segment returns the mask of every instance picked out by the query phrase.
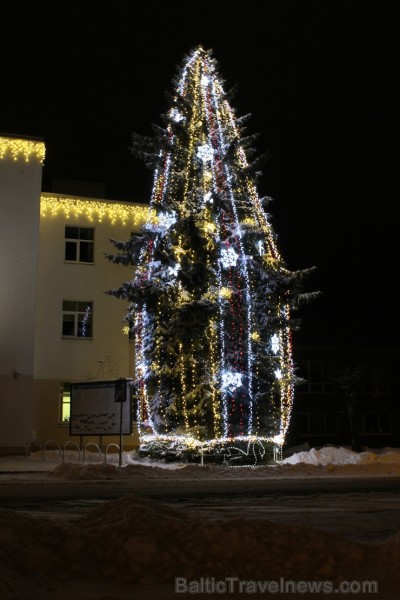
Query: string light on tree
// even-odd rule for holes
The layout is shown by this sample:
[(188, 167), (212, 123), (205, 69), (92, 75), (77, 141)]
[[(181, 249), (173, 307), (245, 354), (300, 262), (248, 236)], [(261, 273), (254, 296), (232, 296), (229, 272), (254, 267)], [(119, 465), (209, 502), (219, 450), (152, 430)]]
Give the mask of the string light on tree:
[(264, 254), (264, 245), (262, 241), (263, 240), (258, 240), (257, 243), (258, 252), (260, 256)]
[[(159, 130), (157, 140), (150, 142), (134, 133), (132, 150), (137, 157), (154, 161), (154, 181), (149, 214), (158, 216), (157, 220), (150, 216), (141, 236), (118, 244), (118, 253), (108, 257), (116, 263), (137, 265), (129, 283), (109, 292), (131, 303), (127, 320), (135, 323), (136, 386), (151, 434), (139, 423), (142, 441), (159, 440), (160, 444), (215, 445), (236, 441), (257, 448), (257, 439), (282, 444), (288, 429), (292, 407), (294, 378), (291, 345), (291, 308), (297, 305), (302, 292), (300, 283), (305, 272), (289, 272), (277, 250), (274, 233), (257, 192), (252, 165), (248, 160), (251, 137), (241, 138), (241, 125), (227, 99), (217, 65), (211, 52), (198, 47), (186, 57), (179, 71), (166, 115), (167, 127)], [(265, 358), (266, 350), (275, 354), (271, 360)], [(171, 277), (180, 280), (171, 285)]]

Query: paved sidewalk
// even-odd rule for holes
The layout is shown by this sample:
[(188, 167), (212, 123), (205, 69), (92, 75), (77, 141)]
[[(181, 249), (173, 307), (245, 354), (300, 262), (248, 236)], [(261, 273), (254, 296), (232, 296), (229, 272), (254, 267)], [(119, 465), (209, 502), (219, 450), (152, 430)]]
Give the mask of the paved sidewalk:
[(53, 470), (61, 462), (58, 460), (47, 460), (45, 461), (38, 457), (34, 456), (24, 457), (26, 456), (7, 456), (5, 457), (0, 457), (0, 473), (22, 473), (26, 472), (30, 473), (39, 472), (48, 472)]

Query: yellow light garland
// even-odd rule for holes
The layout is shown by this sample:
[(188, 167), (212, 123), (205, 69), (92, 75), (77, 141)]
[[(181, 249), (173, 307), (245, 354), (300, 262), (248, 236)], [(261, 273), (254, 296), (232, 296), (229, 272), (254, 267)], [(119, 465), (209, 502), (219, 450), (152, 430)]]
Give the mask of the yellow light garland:
[(24, 158), (25, 162), (29, 162), (32, 157), (36, 158), (40, 164), (43, 164), (45, 156), (45, 142), (32, 140), (9, 137), (0, 137), (0, 159), (4, 159), (9, 153), (15, 162), (20, 158)]
[(139, 226), (145, 223), (149, 218), (149, 213), (153, 221), (156, 217), (154, 212), (149, 210), (148, 205), (126, 204), (115, 202), (78, 198), (72, 198), (42, 194), (40, 209), (41, 217), (54, 217), (62, 213), (68, 219), (85, 217), (91, 222), (96, 221), (100, 223), (106, 218), (113, 224), (120, 223), (127, 225)]

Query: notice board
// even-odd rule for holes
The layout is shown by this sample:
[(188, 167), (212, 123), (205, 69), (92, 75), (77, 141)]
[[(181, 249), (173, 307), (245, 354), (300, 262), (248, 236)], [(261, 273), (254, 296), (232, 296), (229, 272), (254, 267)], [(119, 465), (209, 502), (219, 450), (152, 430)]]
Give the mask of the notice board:
[(120, 379), (114, 380), (71, 383), (70, 435), (130, 435), (132, 431), (132, 379)]

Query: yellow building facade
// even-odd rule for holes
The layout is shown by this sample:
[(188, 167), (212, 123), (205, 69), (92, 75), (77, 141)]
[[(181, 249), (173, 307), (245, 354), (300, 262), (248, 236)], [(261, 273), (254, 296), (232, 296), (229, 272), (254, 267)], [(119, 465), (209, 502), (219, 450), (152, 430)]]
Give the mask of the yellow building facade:
[[(21, 453), (35, 441), (43, 445), (52, 439), (62, 448), (67, 441), (83, 442), (69, 435), (69, 416), (70, 382), (93, 381), (133, 377), (133, 349), (123, 319), (127, 308), (125, 303), (105, 293), (130, 278), (127, 268), (110, 262), (105, 256), (115, 250), (109, 239), (128, 240), (131, 232), (137, 232), (148, 217), (148, 205), (41, 192), (41, 175), (45, 149), (42, 141), (16, 137), (0, 137), (0, 172), (1, 216), (0, 235), (2, 280), (0, 358), (0, 454)], [(124, 448), (137, 447), (138, 441), (134, 427), (132, 436), (124, 436)], [(107, 437), (103, 444), (117, 441)]]

